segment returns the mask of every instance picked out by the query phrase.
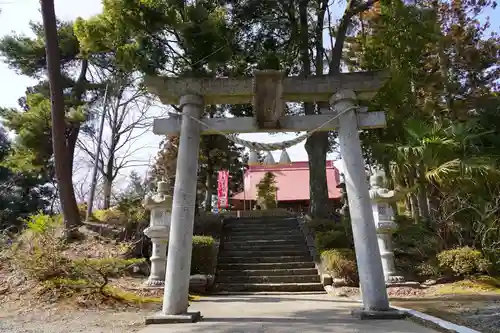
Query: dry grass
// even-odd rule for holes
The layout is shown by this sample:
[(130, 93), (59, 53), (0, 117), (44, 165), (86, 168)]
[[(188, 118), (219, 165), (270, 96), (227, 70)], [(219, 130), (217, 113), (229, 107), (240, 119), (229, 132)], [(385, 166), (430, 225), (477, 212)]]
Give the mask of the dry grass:
[[(76, 242), (65, 244), (60, 241), (60, 228), (56, 227), (47, 232), (38, 233), (28, 229), (11, 247), (0, 252), (1, 261), (0, 272), (0, 301), (4, 304), (8, 303), (10, 307), (20, 309), (24, 307), (43, 307), (49, 304), (59, 304), (65, 307), (102, 308), (121, 308), (125, 307), (148, 308), (158, 306), (162, 301), (162, 289), (147, 293), (140, 285), (145, 280), (145, 276), (129, 276), (125, 268), (135, 261), (123, 259), (123, 255), (129, 250), (129, 244), (105, 239), (101, 237), (97, 237), (92, 233), (86, 234), (84, 238)], [(197, 296), (190, 296), (190, 301), (196, 300)], [(130, 283), (134, 288), (126, 287)]]

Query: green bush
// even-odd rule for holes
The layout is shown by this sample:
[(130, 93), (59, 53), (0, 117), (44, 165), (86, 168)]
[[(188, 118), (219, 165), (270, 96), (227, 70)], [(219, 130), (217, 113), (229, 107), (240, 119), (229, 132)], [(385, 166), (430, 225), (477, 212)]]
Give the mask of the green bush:
[(434, 258), (436, 255), (439, 248), (439, 240), (437, 235), (437, 231), (424, 224), (415, 224), (414, 221), (406, 216), (398, 215), (394, 221), (398, 224), (398, 229), (394, 235), (393, 240), (395, 253), (400, 253), (409, 257), (414, 262), (422, 263)]
[(440, 270), (438, 264), (434, 262), (426, 262), (420, 264), (416, 266), (416, 274), (421, 277), (426, 278), (431, 278), (438, 277), (440, 274)]
[(93, 212), (93, 217), (99, 222), (105, 224), (116, 226), (125, 226), (128, 222), (128, 220), (126, 216), (120, 211), (116, 209), (112, 208), (113, 209), (109, 209), (97, 210)]
[(136, 198), (122, 197), (115, 208), (122, 213), (129, 221), (134, 222), (149, 221), (149, 212), (143, 207), (141, 199)]
[(191, 274), (214, 274), (215, 266), (214, 268), (215, 260), (216, 250), (214, 238), (210, 236), (193, 236), (193, 246), (192, 253), (191, 270)]
[(352, 241), (348, 237), (344, 231), (338, 230), (329, 230), (331, 231), (316, 232), (315, 237), (315, 243), (317, 251), (322, 252), (326, 250), (338, 248), (352, 248)]
[(412, 279), (418, 279), (419, 276), (424, 277), (422, 270), (420, 270), (425, 267), (419, 267), (420, 264), (429, 262), (435, 259), (440, 246), (440, 241), (437, 235), (437, 231), (425, 224), (415, 224), (413, 220), (407, 216), (403, 215), (397, 215), (394, 220), (398, 225), (398, 229), (394, 235), (393, 240), (393, 248), (395, 256), (396, 268)]
[(88, 207), (89, 206), (85, 203), (80, 203), (82, 204), (78, 204), (78, 207), (79, 215), (82, 221), (85, 220)]
[(117, 205), (109, 209), (95, 210), (92, 215), (92, 218), (98, 222), (113, 226), (124, 227), (130, 232), (136, 232), (139, 230), (135, 230), (140, 226), (145, 226), (149, 220), (149, 212), (144, 209), (140, 200), (128, 198), (121, 198)]
[(331, 273), (334, 278), (340, 278), (345, 279), (348, 283), (356, 285), (359, 283), (359, 279), (357, 269), (355, 254), (353, 250), (349, 249), (330, 249), (332, 250), (322, 251), (321, 256), (322, 262), (326, 270)]
[(331, 219), (319, 219), (317, 218), (307, 222), (307, 226), (314, 232), (316, 233), (321, 232), (325, 232), (338, 229), (339, 228), (339, 224), (333, 220)]
[(34, 233), (40, 235), (53, 233), (54, 231), (62, 226), (62, 218), (59, 216), (52, 216), (46, 215), (42, 213), (37, 213), (39, 214), (32, 215), (22, 221), (26, 224), (27, 232)]
[(64, 276), (69, 269), (70, 262), (62, 253), (66, 245), (59, 236), (62, 235), (62, 221), (60, 217), (53, 217), (40, 213), (32, 216), (22, 221), (26, 224), (26, 229), (9, 249), (9, 253), (10, 260), (16, 267), (24, 272), (28, 278), (41, 281), (52, 278)]
[(71, 273), (69, 277), (75, 280), (87, 280), (89, 285), (101, 286), (107, 284), (107, 278), (117, 277), (124, 275), (125, 269), (131, 265), (140, 263), (145, 261), (145, 258), (134, 259), (112, 258), (79, 258), (71, 261)]
[(467, 246), (465, 247), (448, 250), (443, 251), (436, 256), (441, 270), (445, 274), (451, 274), (461, 276), (468, 276), (479, 273), (487, 273), (491, 266), (491, 262), (485, 258), (480, 251)]
[(220, 238), (222, 230), (223, 225), (221, 216), (215, 214), (202, 212), (199, 216), (195, 217), (194, 226), (194, 235), (202, 235), (211, 236), (215, 238)]

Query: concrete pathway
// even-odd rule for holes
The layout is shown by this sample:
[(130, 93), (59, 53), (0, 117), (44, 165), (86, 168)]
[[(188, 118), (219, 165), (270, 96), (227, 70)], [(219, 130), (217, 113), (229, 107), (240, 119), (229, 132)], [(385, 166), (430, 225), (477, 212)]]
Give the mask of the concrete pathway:
[(360, 307), (359, 303), (344, 299), (335, 298), (325, 294), (294, 294), (290, 295), (249, 295), (204, 297), (190, 306), (190, 311), (201, 311), (203, 318), (201, 322), (189, 324), (150, 325), (138, 333), (260, 333), (324, 333), (328, 332), (343, 333), (358, 333), (362, 332), (377, 333), (436, 333), (436, 331), (426, 328), (408, 320), (358, 320), (350, 315), (350, 311)]

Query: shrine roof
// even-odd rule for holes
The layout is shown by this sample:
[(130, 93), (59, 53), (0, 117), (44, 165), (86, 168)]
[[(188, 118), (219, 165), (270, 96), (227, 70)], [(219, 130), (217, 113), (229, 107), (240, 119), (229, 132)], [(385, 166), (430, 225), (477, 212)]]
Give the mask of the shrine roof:
[[(278, 189), (277, 197), (278, 201), (291, 201), (310, 200), (309, 189), (309, 164), (306, 160), (301, 162), (293, 162), (289, 164), (258, 165), (250, 166), (245, 173), (245, 192), (238, 193), (232, 196), (231, 200), (256, 200), (257, 196), (256, 186), (262, 179), (266, 172), (271, 172), (275, 175)], [(332, 199), (340, 198), (341, 194), (337, 186), (340, 181), (340, 175), (338, 170), (334, 165), (334, 161), (327, 161), (326, 172), (329, 198)]]

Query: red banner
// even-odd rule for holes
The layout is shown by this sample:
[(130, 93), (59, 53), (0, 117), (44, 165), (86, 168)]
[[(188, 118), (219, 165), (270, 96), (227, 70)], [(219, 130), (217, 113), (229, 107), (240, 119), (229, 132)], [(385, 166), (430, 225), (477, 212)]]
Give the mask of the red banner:
[(218, 199), (217, 204), (219, 209), (223, 208), (227, 208), (229, 204), (228, 195), (228, 182), (229, 174), (228, 170), (220, 170), (218, 173), (218, 192), (217, 190)]

